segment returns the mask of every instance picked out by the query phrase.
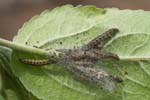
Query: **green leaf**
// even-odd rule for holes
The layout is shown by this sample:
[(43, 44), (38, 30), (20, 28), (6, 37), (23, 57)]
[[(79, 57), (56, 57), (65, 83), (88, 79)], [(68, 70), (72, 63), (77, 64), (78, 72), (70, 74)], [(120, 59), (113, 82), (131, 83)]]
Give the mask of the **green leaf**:
[(0, 100), (5, 100), (1, 94), (0, 95)]
[(146, 11), (139, 10), (133, 11), (129, 10), (107, 9), (104, 10), (93, 6), (83, 6), (73, 7), (70, 5), (65, 5), (67, 6), (58, 7), (52, 10), (48, 10), (42, 13), (41, 15), (34, 17), (21, 28), (18, 34), (14, 40), (15, 43), (19, 43), (23, 45), (33, 46), (37, 46), (44, 50), (50, 48), (72, 48), (75, 46), (80, 46), (86, 43), (98, 35), (107, 30), (116, 26), (121, 32), (118, 34), (106, 44), (104, 50), (118, 54), (122, 61), (99, 61), (99, 67), (124, 79), (123, 85), (118, 85), (116, 90), (111, 92), (103, 90), (87, 83), (76, 80), (73, 75), (65, 70), (62, 66), (54, 65), (47, 65), (40, 68), (35, 67), (21, 63), (18, 59), (21, 58), (30, 58), (37, 59), (42, 57), (31, 53), (23, 52), (14, 50), (12, 56), (12, 62), (14, 72), (20, 80), (27, 90), (40, 99), (49, 100), (59, 100), (57, 99), (66, 100), (102, 100), (106, 99), (113, 100), (149, 100), (150, 98), (150, 75), (149, 61), (138, 61), (138, 59), (149, 59), (150, 57), (149, 51), (150, 47), (149, 42), (150, 44), (149, 37), (150, 31), (149, 27), (150, 22), (149, 18), (150, 16), (150, 12)]
[(10, 62), (12, 50), (6, 47), (0, 46), (0, 53), (1, 65), (2, 69), (6, 70), (4, 71), (7, 71), (7, 73), (11, 74), (9, 75), (13, 75), (12, 72), (12, 71), (10, 67)]
[(5, 90), (5, 91), (7, 98), (7, 100), (19, 100), (19, 99), (14, 91), (13, 91), (9, 89)]
[[(93, 7), (95, 6), (88, 6), (82, 7), (84, 6), (79, 6), (75, 8), (74, 7), (70, 5), (67, 5), (60, 8), (61, 7), (58, 7), (52, 10), (47, 10), (43, 12), (40, 16), (36, 16), (32, 18), (29, 22), (24, 24), (23, 28), (19, 30), (19, 32), (14, 42), (25, 44), (26, 41), (29, 46), (38, 45), (36, 46), (41, 46), (47, 43), (47, 42), (55, 40), (61, 38), (75, 35), (78, 33), (80, 33), (90, 29), (96, 24), (95, 19), (96, 18), (101, 15), (105, 12), (105, 10), (98, 8)], [(42, 37), (41, 35), (42, 33)], [(36, 34), (36, 38), (35, 36)], [(90, 12), (87, 12), (88, 11)]]
[[(15, 69), (17, 76), (22, 76), (23, 73), (23, 77), (19, 77), (20, 79), (23, 83), (26, 88), (30, 91), (36, 96), (41, 99), (48, 100), (50, 99), (54, 100), (58, 98), (67, 99), (69, 100), (71, 98), (77, 100), (75, 99), (80, 98), (83, 100), (87, 99), (88, 100), (95, 98), (95, 91), (99, 92), (99, 90), (88, 86), (84, 84), (79, 81), (75, 81), (71, 75), (64, 69), (55, 65), (49, 65), (48, 67), (52, 69), (53, 73), (56, 72), (56, 74), (58, 73), (58, 75), (52, 75), (47, 74), (44, 69), (42, 70), (35, 68), (28, 67), (22, 63), (18, 63), (18, 58), (23, 58), (21, 57), (25, 56), (29, 58), (34, 56), (33, 55), (20, 52), (17, 52), (18, 57), (13, 57), (13, 60), (17, 60), (12, 62), (15, 68)], [(24, 33), (19, 33), (14, 41), (18, 43), (23, 43), (28, 42), (28, 46), (29, 44), (30, 46), (34, 45), (35, 42), (37, 46), (47, 45), (46, 44), (48, 43), (55, 40), (51, 39), (55, 34), (52, 33), (57, 33), (57, 38), (55, 38), (55, 39), (60, 38), (64, 38), (69, 36), (72, 37), (77, 34), (84, 31), (88, 30), (96, 24), (94, 18), (103, 14), (104, 10), (100, 9), (98, 9), (92, 6), (82, 7), (81, 6), (74, 8), (73, 7), (69, 5), (70, 6), (64, 6), (60, 8), (57, 8), (52, 11), (51, 12), (47, 11), (43, 13), (39, 16), (37, 18), (41, 19), (45, 16), (49, 15), (49, 20), (45, 19), (43, 19), (48, 21), (47, 23), (43, 25), (45, 28), (41, 28), (35, 29), (35, 31), (40, 30), (47, 30), (48, 33), (51, 32), (51, 34), (47, 34), (46, 32), (42, 32), (42, 36), (43, 36), (41, 39), (41, 36), (36, 39), (34, 38), (35, 34), (30, 37), (26, 37), (28, 38), (32, 38), (33, 37), (35, 41), (32, 40), (33, 42), (32, 45), (31, 45), (30, 40), (22, 42), (22, 39), (19, 40)], [(25, 24), (23, 29), (19, 32), (23, 32), (23, 30), (27, 30), (28, 28), (28, 24), (33, 24), (32, 22), (36, 23), (37, 22), (41, 24), (42, 22), (37, 21), (37, 19), (32, 19), (31, 22)], [(52, 22), (48, 20), (56, 21), (60, 21), (59, 23), (63, 21), (64, 22), (59, 25), (55, 25), (55, 23), (50, 23)], [(59, 28), (52, 30), (51, 28), (47, 28), (45, 27), (55, 27), (57, 26), (61, 26)], [(44, 43), (40, 42), (44, 40), (42, 40), (43, 37), (45, 41), (47, 37), (49, 37), (46, 42), (47, 43), (43, 42)], [(30, 79), (25, 82), (23, 82), (23, 78), (25, 78)], [(90, 12), (88, 13), (85, 12), (88, 8)], [(55, 15), (54, 19), (53, 17), (54, 12), (55, 14), (57, 13), (58, 15)], [(100, 97), (104, 95), (106, 93), (104, 92), (103, 92)], [(27, 35), (25, 33), (24, 40)], [(39, 45), (37, 45), (37, 42), (38, 41), (39, 41)], [(62, 29), (63, 30), (59, 31), (58, 30), (62, 28)], [(32, 34), (34, 34), (38, 32), (33, 32)], [(26, 32), (30, 34), (31, 34), (31, 32)], [(92, 91), (89, 94), (88, 91)], [(63, 18), (62, 17), (62, 16), (67, 16)], [(31, 80), (35, 82), (32, 82), (31, 84)], [(33, 31), (33, 29), (29, 30)], [(35, 57), (36, 59), (36, 55), (34, 55)], [(65, 77), (62, 76), (65, 75)], [(63, 12), (65, 11), (66, 13)], [(69, 24), (72, 23), (71, 25)], [(44, 48), (46, 47), (41, 47)], [(15, 55), (15, 50), (14, 53)], [(57, 96), (60, 95), (59, 97)]]

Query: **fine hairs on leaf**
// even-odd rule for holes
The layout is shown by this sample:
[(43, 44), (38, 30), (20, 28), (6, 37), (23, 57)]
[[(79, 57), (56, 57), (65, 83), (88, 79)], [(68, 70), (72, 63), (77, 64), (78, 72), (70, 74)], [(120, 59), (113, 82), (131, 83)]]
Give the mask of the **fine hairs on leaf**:
[[(113, 81), (115, 81), (119, 83), (122, 82), (122, 79), (118, 77), (112, 75), (102, 70), (97, 70), (94, 66), (96, 62), (100, 59), (107, 58), (112, 58), (116, 60), (119, 60), (119, 57), (115, 54), (110, 53), (106, 53), (101, 51), (102, 47), (101, 48), (101, 49), (98, 47), (102, 42), (111, 38), (115, 34), (119, 32), (120, 31), (116, 28), (113, 28), (109, 30), (98, 36), (85, 45), (80, 48), (76, 49), (64, 49), (66, 50), (59, 49), (58, 51), (63, 53), (65, 55), (60, 56), (55, 62), (50, 60), (51, 59), (43, 60), (45, 59), (41, 60), (25, 59), (21, 59), (19, 60), (25, 64), (28, 64), (36, 66), (39, 66), (49, 64), (58, 63), (62, 65), (62, 64), (66, 66), (66, 68), (80, 78), (88, 81), (92, 83), (94, 83), (101, 87), (110, 91), (111, 91), (115, 88), (115, 84), (114, 86)], [(88, 64), (89, 63), (91, 64)]]

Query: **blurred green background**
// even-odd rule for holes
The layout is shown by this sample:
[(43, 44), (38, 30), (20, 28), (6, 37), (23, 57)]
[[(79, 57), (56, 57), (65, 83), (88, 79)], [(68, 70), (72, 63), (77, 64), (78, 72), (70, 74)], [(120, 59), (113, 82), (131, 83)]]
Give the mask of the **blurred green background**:
[(95, 5), (98, 7), (103, 7), (101, 8), (110, 7), (116, 7), (122, 9), (139, 9), (150, 10), (150, 0), (0, 0), (0, 38), (9, 39), (7, 40), (12, 40), (13, 36), (15, 36), (15, 35), (20, 27), (22, 27), (23, 23), (27, 21), (35, 15), (39, 14), (46, 9), (50, 8), (54, 8), (54, 7), (63, 5), (67, 4), (78, 5), (80, 4), (85, 5)]

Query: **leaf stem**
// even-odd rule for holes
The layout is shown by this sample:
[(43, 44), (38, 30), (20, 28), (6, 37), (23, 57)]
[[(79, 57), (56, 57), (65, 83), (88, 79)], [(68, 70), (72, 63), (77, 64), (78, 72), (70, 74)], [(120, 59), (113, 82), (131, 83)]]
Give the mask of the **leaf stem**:
[(138, 56), (135, 56), (131, 57), (119, 57), (121, 61), (122, 60), (135, 61), (143, 61), (150, 60), (150, 57), (146, 57)]
[(44, 56), (57, 56), (55, 55), (59, 53), (58, 52), (54, 50), (46, 51), (41, 49), (35, 48), (28, 46), (23, 45), (16, 43), (10, 42), (12, 41), (5, 40), (0, 38), (0, 45), (3, 46), (10, 48), (14, 50), (17, 50), (27, 52), (36, 54)]

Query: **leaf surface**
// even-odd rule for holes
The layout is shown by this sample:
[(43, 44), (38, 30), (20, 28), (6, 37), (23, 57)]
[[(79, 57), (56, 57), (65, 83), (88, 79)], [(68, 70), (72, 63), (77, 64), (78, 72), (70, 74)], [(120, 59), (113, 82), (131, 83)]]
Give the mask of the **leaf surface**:
[(102, 100), (106, 99), (113, 100), (150, 100), (150, 78), (150, 74), (149, 61), (125, 61), (124, 59), (136, 60), (134, 58), (139, 58), (148, 59), (150, 56), (149, 50), (150, 48), (150, 42), (149, 38), (150, 30), (149, 26), (150, 22), (149, 18), (150, 16), (150, 12), (146, 11), (139, 10), (133, 11), (129, 10), (107, 9), (104, 10), (93, 6), (83, 6), (73, 7), (69, 5), (59, 7), (52, 10), (48, 10), (42, 13), (41, 15), (34, 17), (21, 28), (17, 36), (15, 37), (14, 42), (24, 45), (32, 46), (36, 46), (44, 50), (52, 48), (56, 49), (61, 48), (69, 48), (78, 47), (86, 43), (91, 40), (98, 35), (107, 30), (114, 27), (119, 28), (120, 32), (106, 44), (104, 50), (114, 53), (118, 54), (122, 61), (99, 61), (98, 66), (100, 68), (102, 68), (109, 72), (121, 77), (124, 79), (123, 85), (117, 87), (116, 91), (112, 92), (105, 91), (87, 83), (76, 80), (71, 73), (67, 71), (60, 65), (47, 65), (41, 68), (39, 68), (19, 62), (18, 58), (32, 58), (34, 59), (43, 58), (43, 57), (25, 52), (17, 51), (13, 51), (12, 60), (13, 69), (16, 75), (20, 80), (27, 90), (40, 99), (47, 100), (51, 99), (52, 100), (78, 100)]

